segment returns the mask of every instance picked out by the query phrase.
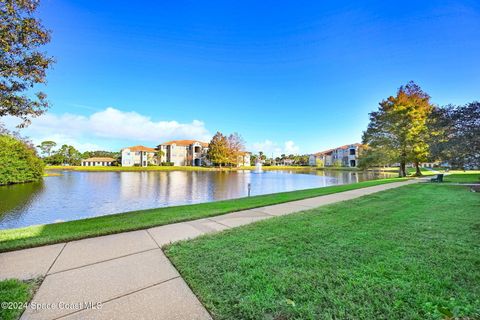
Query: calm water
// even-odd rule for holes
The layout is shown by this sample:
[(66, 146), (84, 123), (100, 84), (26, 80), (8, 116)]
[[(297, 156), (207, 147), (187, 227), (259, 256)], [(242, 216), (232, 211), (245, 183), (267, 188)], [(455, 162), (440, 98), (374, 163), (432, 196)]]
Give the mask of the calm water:
[(260, 173), (247, 171), (227, 172), (191, 172), (183, 171), (161, 172), (81, 172), (63, 171), (61, 176), (46, 177), (43, 182), (4, 186), (0, 186), (0, 229), (16, 228), (32, 225), (72, 220), (134, 210), (235, 198), (247, 196), (247, 185), (251, 183), (251, 194), (256, 195), (343, 184), (384, 177), (370, 173), (327, 171), (313, 171), (303, 172), (275, 171)]

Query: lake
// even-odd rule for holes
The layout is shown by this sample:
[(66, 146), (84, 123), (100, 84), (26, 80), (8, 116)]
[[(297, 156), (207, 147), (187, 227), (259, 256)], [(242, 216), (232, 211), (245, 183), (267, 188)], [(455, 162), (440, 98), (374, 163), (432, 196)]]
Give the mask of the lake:
[(244, 197), (248, 195), (248, 184), (251, 183), (251, 195), (257, 195), (351, 183), (380, 178), (388, 176), (371, 173), (344, 171), (266, 171), (261, 174), (247, 170), (227, 172), (205, 171), (95, 172), (67, 171), (55, 171), (63, 175), (46, 177), (42, 182), (4, 186), (0, 186), (0, 229), (6, 229), (73, 220), (135, 210), (212, 201)]

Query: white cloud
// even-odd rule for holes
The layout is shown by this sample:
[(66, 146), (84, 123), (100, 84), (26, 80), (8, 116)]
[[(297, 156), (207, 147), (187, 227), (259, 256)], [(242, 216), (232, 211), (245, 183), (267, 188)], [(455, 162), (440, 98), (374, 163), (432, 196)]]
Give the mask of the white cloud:
[(299, 147), (295, 145), (296, 144), (292, 141), (290, 140), (285, 142), (284, 147), (285, 154), (298, 154), (299, 150)]
[[(189, 123), (180, 123), (176, 121), (153, 121), (150, 117), (134, 112), (126, 112), (110, 107), (87, 116), (66, 113), (61, 115), (48, 113), (38, 118), (32, 119), (31, 125), (19, 132), (24, 136), (29, 136), (35, 143), (46, 140), (52, 140), (60, 144), (71, 144), (79, 149), (90, 150), (99, 148), (108, 150), (112, 144), (124, 146), (123, 142), (127, 143), (134, 142), (140, 144), (155, 145), (171, 139), (195, 139), (207, 141), (212, 137), (202, 121), (194, 120)], [(8, 128), (13, 129), (18, 122), (15, 118), (2, 119)]]
[(300, 149), (296, 146), (294, 142), (290, 140), (285, 142), (284, 142), (283, 146), (277, 143), (267, 139), (261, 142), (257, 142), (253, 144), (251, 148), (253, 152), (257, 153), (261, 151), (268, 157), (274, 156), (275, 157), (279, 156), (282, 154), (290, 155), (288, 154), (298, 154)]

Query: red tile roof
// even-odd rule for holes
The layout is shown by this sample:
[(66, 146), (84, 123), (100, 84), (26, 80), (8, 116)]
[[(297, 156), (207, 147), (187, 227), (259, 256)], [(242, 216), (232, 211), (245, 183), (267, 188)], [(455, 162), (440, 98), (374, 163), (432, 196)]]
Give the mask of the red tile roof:
[(129, 149), (129, 150), (134, 152), (141, 151), (152, 152), (156, 152), (157, 150), (153, 148), (145, 147), (146, 146), (136, 145), (138, 146), (134, 146), (125, 148), (123, 149)]
[(195, 143), (199, 143), (200, 145), (204, 147), (208, 147), (208, 143), (203, 142), (196, 140), (173, 140), (160, 144), (163, 145), (170, 145), (174, 144), (178, 146), (187, 146), (191, 145)]
[(354, 144), (349, 144), (341, 146), (336, 148), (330, 149), (316, 153), (313, 155), (318, 156), (323, 155), (331, 153), (335, 150), (341, 149), (343, 150), (349, 148), (350, 146), (354, 146), (359, 147), (363, 146), (362, 144), (358, 143), (352, 143)]

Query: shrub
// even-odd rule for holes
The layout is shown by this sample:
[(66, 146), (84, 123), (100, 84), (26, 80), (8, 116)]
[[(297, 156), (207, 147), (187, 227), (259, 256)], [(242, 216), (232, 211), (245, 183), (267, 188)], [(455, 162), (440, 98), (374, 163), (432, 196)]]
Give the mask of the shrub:
[(332, 166), (335, 167), (342, 167), (342, 162), (339, 160), (335, 160), (337, 161), (334, 161)]
[(324, 166), (324, 161), (320, 159), (316, 159), (316, 167), (321, 168), (325, 167)]
[(44, 164), (42, 160), (38, 157), (34, 148), (26, 142), (16, 137), (5, 134), (0, 134), (0, 185), (38, 181), (42, 179), (43, 175)]
[(172, 166), (175, 164), (172, 162), (161, 162), (161, 166)]

